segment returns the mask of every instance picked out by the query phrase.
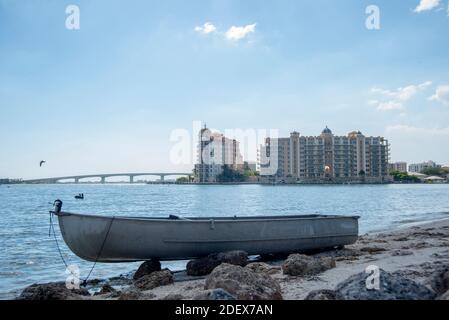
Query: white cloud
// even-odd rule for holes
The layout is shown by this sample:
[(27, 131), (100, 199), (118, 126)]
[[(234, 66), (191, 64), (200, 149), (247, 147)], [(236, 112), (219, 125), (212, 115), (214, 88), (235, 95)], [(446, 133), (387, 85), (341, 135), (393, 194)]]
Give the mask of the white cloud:
[(378, 104), (377, 109), (377, 110), (381, 111), (400, 110), (404, 109), (404, 107), (401, 103), (393, 101), (389, 101), (387, 102), (382, 102)]
[(216, 32), (217, 28), (211, 23), (210, 22), (206, 22), (203, 26), (196, 26), (194, 30), (197, 32), (204, 34), (208, 34), (211, 33)]
[(371, 92), (375, 94), (380, 94), (387, 97), (391, 97), (401, 101), (406, 101), (408, 100), (418, 93), (419, 91), (424, 89), (430, 86), (433, 83), (430, 81), (428, 81), (421, 84), (415, 85), (411, 85), (404, 87), (399, 88), (395, 90), (387, 90), (379, 88), (373, 88), (372, 87)]
[(439, 6), (440, 4), (440, 0), (421, 0), (419, 4), (415, 9), (414, 11), (418, 13), (431, 10)]
[(437, 101), (442, 103), (446, 105), (449, 105), (449, 85), (443, 85), (437, 87), (435, 95), (431, 96), (429, 99), (433, 101)]
[[(377, 109), (381, 111), (398, 110), (404, 109), (403, 103), (410, 100), (412, 98), (419, 92), (429, 87), (433, 83), (430, 81), (429, 81), (416, 85), (411, 85), (404, 87), (399, 88), (395, 90), (387, 90), (379, 88), (372, 88), (371, 93), (385, 97), (387, 100), (382, 101), (378, 101), (377, 105)], [(376, 105), (375, 100), (371, 100), (368, 104)]]
[(386, 128), (387, 133), (397, 132), (411, 134), (432, 135), (449, 135), (449, 127), (441, 128), (427, 128), (417, 127), (406, 125), (391, 125)]
[(249, 34), (255, 32), (256, 24), (250, 24), (252, 25), (248, 25), (240, 27), (233, 26), (226, 31), (225, 36), (228, 40), (232, 40), (236, 41), (240, 40), (244, 38)]
[(399, 88), (396, 92), (396, 95), (398, 99), (402, 101), (406, 101), (408, 100), (418, 93), (419, 91), (424, 89), (430, 86), (432, 84), (431, 80), (426, 82), (418, 85), (411, 85), (403, 88)]

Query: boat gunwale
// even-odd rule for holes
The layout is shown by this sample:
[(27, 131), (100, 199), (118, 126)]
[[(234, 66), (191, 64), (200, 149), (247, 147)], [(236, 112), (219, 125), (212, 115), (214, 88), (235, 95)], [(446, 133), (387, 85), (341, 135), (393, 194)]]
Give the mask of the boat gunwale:
[(351, 215), (322, 215), (318, 214), (312, 215), (304, 215), (268, 216), (248, 216), (244, 217), (240, 216), (230, 217), (179, 217), (179, 219), (167, 217), (144, 217), (122, 216), (105, 216), (90, 214), (81, 214), (61, 211), (60, 213), (53, 213), (59, 217), (73, 216), (80, 217), (107, 219), (132, 221), (161, 222), (173, 222), (196, 223), (201, 223), (213, 221), (220, 222), (248, 222), (285, 221), (304, 220), (349, 219), (354, 219), (359, 220), (361, 216)]

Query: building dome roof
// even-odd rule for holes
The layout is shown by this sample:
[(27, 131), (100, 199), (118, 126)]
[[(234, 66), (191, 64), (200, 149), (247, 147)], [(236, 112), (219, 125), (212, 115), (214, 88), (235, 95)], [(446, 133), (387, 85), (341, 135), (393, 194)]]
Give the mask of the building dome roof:
[(326, 125), (326, 127), (322, 132), (322, 134), (332, 134), (332, 132)]

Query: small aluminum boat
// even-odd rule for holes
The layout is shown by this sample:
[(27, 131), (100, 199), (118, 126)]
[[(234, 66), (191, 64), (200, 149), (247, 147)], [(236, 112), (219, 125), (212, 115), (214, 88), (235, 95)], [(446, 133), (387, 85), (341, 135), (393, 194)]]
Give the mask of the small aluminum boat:
[(173, 215), (167, 218), (118, 217), (78, 214), (61, 211), (62, 202), (52, 213), (57, 215), (61, 232), (65, 242), (76, 255), (85, 260), (103, 262), (127, 262), (148, 260), (152, 258), (163, 260), (181, 260), (202, 257), (212, 253), (236, 250), (242, 250), (251, 255), (268, 254), (295, 253), (339, 247), (354, 243), (358, 238), (358, 216), (309, 215), (287, 216), (227, 217), (180, 218)]

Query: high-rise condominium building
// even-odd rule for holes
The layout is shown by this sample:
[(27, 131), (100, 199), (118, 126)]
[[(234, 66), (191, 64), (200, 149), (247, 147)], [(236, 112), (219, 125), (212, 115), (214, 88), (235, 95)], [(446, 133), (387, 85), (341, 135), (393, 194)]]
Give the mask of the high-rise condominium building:
[(243, 167), (243, 158), (240, 152), (239, 142), (234, 139), (226, 138), (223, 134), (211, 132), (207, 127), (200, 130), (199, 136), (198, 151), (197, 149), (198, 156), (197, 163), (194, 170), (196, 182), (207, 183), (217, 182), (217, 178), (223, 171), (225, 165), (234, 170), (241, 170)]
[(390, 163), (389, 166), (389, 172), (397, 171), (402, 172), (407, 172), (407, 162), (397, 162), (393, 163)]
[(382, 137), (366, 137), (359, 131), (354, 131), (345, 136), (335, 136), (330, 129), (326, 127), (319, 136), (301, 136), (298, 132), (294, 132), (287, 138), (266, 139), (265, 145), (261, 147), (261, 162), (260, 167), (261, 175), (268, 176), (278, 179), (288, 179), (296, 181), (312, 181), (335, 180), (348, 181), (362, 178), (367, 181), (382, 182), (388, 177), (389, 145), (387, 140)]

